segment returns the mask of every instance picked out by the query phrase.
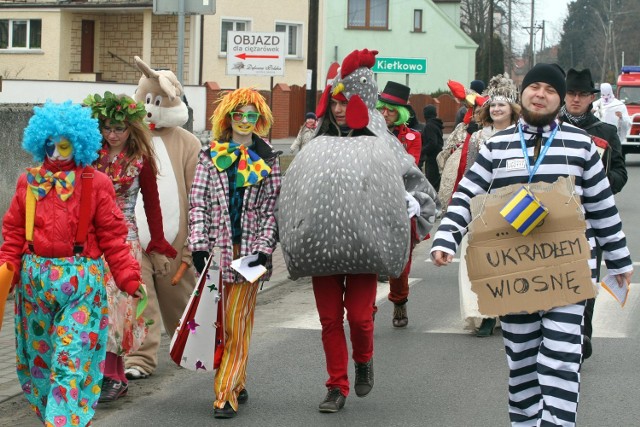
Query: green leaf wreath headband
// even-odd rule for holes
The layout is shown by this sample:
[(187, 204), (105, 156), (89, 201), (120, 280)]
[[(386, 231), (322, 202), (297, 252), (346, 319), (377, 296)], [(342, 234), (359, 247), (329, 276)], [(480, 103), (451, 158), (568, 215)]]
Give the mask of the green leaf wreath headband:
[(103, 96), (96, 94), (89, 95), (84, 99), (83, 104), (90, 108), (92, 112), (92, 116), (102, 121), (109, 119), (119, 123), (128, 122), (142, 121), (147, 114), (143, 102), (137, 102), (133, 99), (125, 95), (116, 95), (111, 92), (106, 91)]

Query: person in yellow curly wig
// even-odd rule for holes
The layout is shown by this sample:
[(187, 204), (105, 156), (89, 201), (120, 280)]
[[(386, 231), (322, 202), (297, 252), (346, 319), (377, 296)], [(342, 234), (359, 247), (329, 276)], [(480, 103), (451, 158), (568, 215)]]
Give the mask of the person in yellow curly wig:
[[(201, 151), (190, 194), (189, 231), (188, 243), (196, 270), (200, 273), (205, 269), (207, 260), (215, 247), (220, 249), (220, 266), (224, 291), (224, 343), (216, 351), (217, 370), (214, 387), (215, 392), (214, 413), (215, 418), (231, 418), (237, 415), (238, 404), (247, 403), (246, 367), (257, 293), (261, 282), (268, 280), (272, 269), (271, 256), (275, 248), (277, 231), (274, 210), (281, 184), (281, 176), (278, 155), (263, 138), (267, 135), (273, 122), (272, 114), (263, 96), (253, 89), (241, 88), (223, 95), (212, 118), (214, 140), (210, 146)], [(250, 266), (262, 266), (265, 273), (252, 283), (231, 268), (232, 259), (245, 258)]]
[[(250, 127), (252, 132), (263, 138), (267, 136), (273, 123), (273, 119), (271, 111), (264, 97), (258, 92), (251, 88), (241, 88), (230, 92), (223, 93), (218, 102), (218, 105), (211, 119), (212, 125), (212, 135), (215, 140), (226, 141), (231, 140), (233, 131), (237, 128), (245, 135)], [(230, 114), (233, 112), (240, 112), (241, 109), (243, 113), (248, 113), (246, 123), (243, 119), (238, 120), (239, 116)]]

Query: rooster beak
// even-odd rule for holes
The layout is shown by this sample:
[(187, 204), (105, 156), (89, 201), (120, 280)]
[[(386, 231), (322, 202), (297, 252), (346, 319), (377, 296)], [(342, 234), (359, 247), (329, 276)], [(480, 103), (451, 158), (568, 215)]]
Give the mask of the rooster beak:
[(468, 104), (472, 106), (475, 105), (475, 100), (477, 95), (472, 93), (466, 96), (465, 99), (468, 103)]
[(339, 82), (333, 90), (332, 93), (333, 97), (334, 96), (342, 92), (345, 88), (344, 84), (341, 82), (340, 83)]

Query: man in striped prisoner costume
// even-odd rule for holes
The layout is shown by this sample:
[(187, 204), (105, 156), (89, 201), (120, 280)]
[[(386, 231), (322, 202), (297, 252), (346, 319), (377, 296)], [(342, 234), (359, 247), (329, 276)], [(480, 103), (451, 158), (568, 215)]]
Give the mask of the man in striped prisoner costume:
[[(589, 264), (595, 279), (596, 266), (594, 250), (596, 239), (602, 248), (609, 274), (615, 277), (619, 284), (629, 283), (633, 270), (632, 263), (611, 189), (595, 146), (585, 132), (571, 125), (556, 120), (566, 89), (563, 70), (555, 64), (539, 63), (529, 71), (523, 81), (521, 98), (522, 116), (517, 124), (495, 134), (481, 150), (476, 161), (461, 181), (435, 236), (430, 256), (437, 267), (451, 262), (471, 219), (470, 200), (473, 196), (513, 184), (526, 183), (531, 173), (533, 182), (554, 182), (561, 176), (575, 176), (575, 193), (581, 197), (587, 225), (586, 234), (592, 250)], [(576, 421), (582, 359), (582, 327), (585, 305), (585, 301), (531, 314), (511, 314), (500, 317), (509, 368), (509, 415), (512, 426), (574, 426)], [(523, 160), (526, 154), (530, 161), (528, 168)], [(546, 152), (544, 148), (550, 138), (552, 139)]]

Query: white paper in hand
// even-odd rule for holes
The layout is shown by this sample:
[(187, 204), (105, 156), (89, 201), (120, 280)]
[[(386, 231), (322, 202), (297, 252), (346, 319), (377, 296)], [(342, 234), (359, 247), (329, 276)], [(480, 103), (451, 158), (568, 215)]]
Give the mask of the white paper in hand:
[(258, 264), (258, 265), (252, 267), (248, 266), (249, 263), (258, 259), (258, 255), (257, 254), (253, 255), (250, 255), (233, 260), (231, 264), (231, 267), (244, 277), (249, 282), (253, 283), (266, 273), (266, 268), (262, 265)]
[(621, 287), (619, 286), (614, 276), (606, 275), (603, 279), (601, 283), (602, 287), (618, 301), (623, 308), (625, 304), (628, 296), (629, 289), (630, 289), (628, 284), (625, 284)]

